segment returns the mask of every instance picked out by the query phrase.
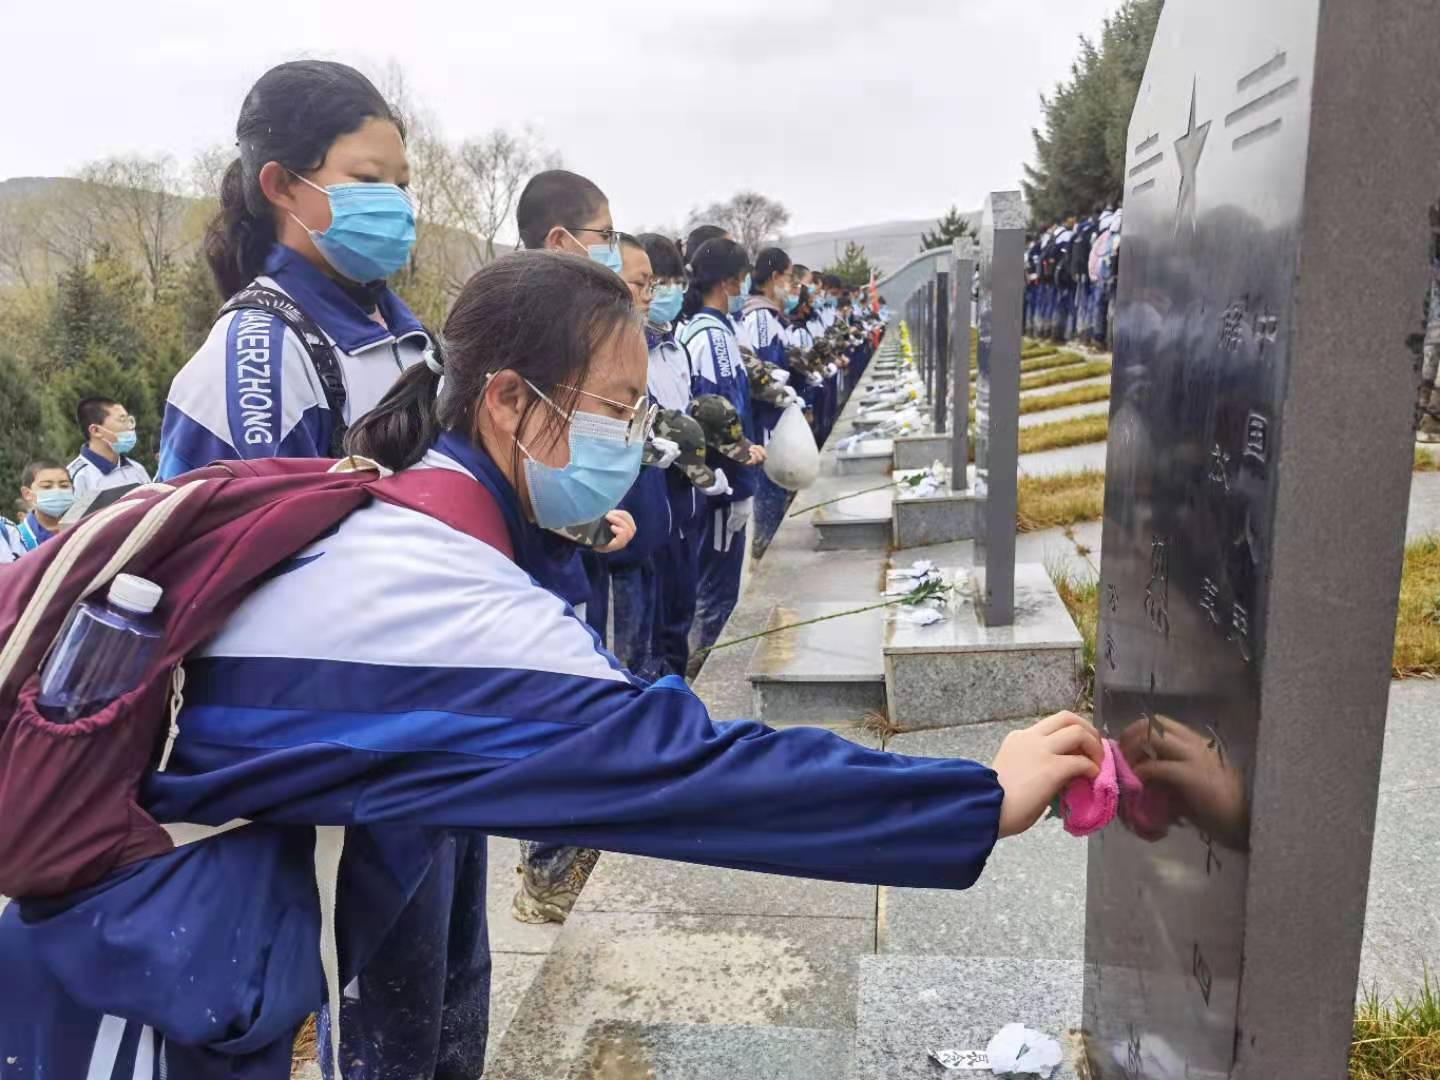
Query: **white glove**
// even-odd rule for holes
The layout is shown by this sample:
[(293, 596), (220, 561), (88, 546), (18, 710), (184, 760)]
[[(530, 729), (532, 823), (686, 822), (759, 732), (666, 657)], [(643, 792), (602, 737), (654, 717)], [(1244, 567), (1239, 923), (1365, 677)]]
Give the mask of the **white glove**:
[(736, 534), (745, 529), (751, 516), (753, 505), (753, 496), (731, 503), (728, 510), (726, 525), (728, 533), (732, 535)]
[(800, 396), (793, 388), (787, 386), (785, 389), (787, 393), (785, 404), (787, 406), (791, 404), (799, 404), (803, 406), (803, 402)]
[(678, 444), (672, 440), (659, 436), (651, 437), (650, 443), (661, 455), (658, 461), (653, 464), (656, 468), (667, 468), (677, 460), (680, 454), (681, 450)]
[(722, 469), (716, 467), (713, 471), (715, 476), (715, 482), (710, 488), (702, 489), (702, 494), (709, 496), (725, 496), (731, 494), (732, 490)]
[(787, 385), (790, 378), (790, 371), (777, 368), (770, 372), (771, 379), (778, 385), (782, 386)]
[(808, 376), (810, 385), (817, 387), (822, 386), (825, 378), (818, 373), (811, 372)]
[(834, 376), (838, 370), (837, 366), (833, 362), (826, 364), (825, 373), (828, 376)]

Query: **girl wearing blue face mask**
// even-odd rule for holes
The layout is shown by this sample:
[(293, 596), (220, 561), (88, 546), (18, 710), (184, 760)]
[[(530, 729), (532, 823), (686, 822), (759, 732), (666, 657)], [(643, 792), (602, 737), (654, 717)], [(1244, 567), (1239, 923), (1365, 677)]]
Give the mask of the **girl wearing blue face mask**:
[[(792, 266), (789, 256), (780, 248), (766, 248), (759, 253), (753, 270), (750, 294), (746, 301), (738, 336), (740, 342), (763, 361), (789, 373), (786, 340), (788, 318), (799, 304), (791, 274)], [(761, 472), (757, 479), (754, 526), (751, 532), (752, 553), (758, 558), (763, 554), (780, 523), (789, 495)], [(768, 445), (770, 437), (784, 410), (779, 405), (752, 400), (753, 423), (763, 445)]]
[[(744, 247), (728, 239), (712, 239), (702, 244), (689, 258), (689, 284), (681, 311), (685, 321), (677, 337), (689, 356), (693, 395), (720, 394), (729, 399), (741, 419), (746, 439), (759, 442), (751, 414), (748, 378), (732, 318), (738, 319), (750, 286), (750, 262)], [(698, 650), (714, 643), (737, 602), (745, 551), (746, 537), (763, 449), (755, 444), (748, 465), (732, 464), (712, 450), (710, 466), (725, 469), (732, 492), (709, 497), (707, 526), (699, 542), (700, 574), (692, 645)]]
[[(1065, 713), (1008, 736), (990, 768), (972, 761), (913, 758), (872, 750), (814, 726), (775, 731), (743, 719), (718, 724), (680, 678), (644, 685), (621, 669), (566, 606), (515, 563), (546, 523), (576, 521), (619, 499), (639, 466), (647, 419), (632, 406), (646, 388), (646, 348), (630, 295), (616, 276), (572, 255), (509, 254), (467, 281), (446, 322), (444, 376), (417, 364), (349, 435), (348, 446), (392, 469), (446, 474), (450, 495), (491, 520), (473, 533), (379, 499), (356, 511), (249, 594), (211, 639), (185, 659), (185, 694), (167, 770), (149, 772), (135, 798), (162, 823), (230, 823), (239, 827), (126, 866), (81, 894), (8, 906), (0, 916), (0, 1044), (17, 1063), (5, 1076), (289, 1080), (293, 1034), (326, 997), (343, 999), (346, 1080), (480, 1077), (488, 1012), (478, 1004), (418, 995), (390, 1002), (376, 997), (375, 978), (446, 966), (425, 942), (391, 972), (376, 960), (402, 913), (459, 841), (486, 832), (728, 867), (860, 883), (963, 889), (977, 881), (998, 838), (1024, 832), (1073, 778), (1095, 776), (1104, 751), (1092, 725)], [(483, 938), (483, 886), (475, 910), (456, 908), (446, 947)], [(363, 1054), (350, 1051), (349, 1028), (384, 1020), (395, 1037)], [(317, 853), (339, 855), (334, 889), (317, 890)]]
[(163, 419), (158, 475), (162, 480), (222, 458), (335, 456), (346, 428), (380, 400), (401, 373), (433, 350), (433, 339), (385, 281), (408, 264), (416, 233), (403, 122), (364, 75), (345, 65), (324, 60), (281, 64), (262, 76), (244, 99), (235, 133), (238, 155), (223, 176), (220, 210), (205, 234), (205, 250), (225, 307), (206, 342), (172, 382)]

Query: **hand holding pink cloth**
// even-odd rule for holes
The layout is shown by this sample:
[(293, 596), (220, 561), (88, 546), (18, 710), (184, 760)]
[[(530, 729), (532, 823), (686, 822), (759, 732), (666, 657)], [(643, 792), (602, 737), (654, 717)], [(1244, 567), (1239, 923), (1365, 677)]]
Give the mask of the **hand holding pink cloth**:
[(1106, 739), (1104, 743), (1104, 762), (1094, 780), (1074, 779), (1061, 795), (1061, 808), (1065, 831), (1080, 838), (1102, 830), (1116, 817), (1121, 798), (1139, 794), (1144, 785), (1135, 775), (1114, 740)]

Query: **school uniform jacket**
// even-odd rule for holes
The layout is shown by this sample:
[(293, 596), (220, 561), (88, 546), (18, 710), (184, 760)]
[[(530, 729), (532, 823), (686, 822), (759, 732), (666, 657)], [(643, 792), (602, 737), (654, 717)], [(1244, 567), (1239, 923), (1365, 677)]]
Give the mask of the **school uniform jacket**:
[[(743, 364), (734, 325), (726, 314), (712, 308), (703, 308), (680, 328), (678, 336), (690, 359), (693, 396), (721, 394), (731, 401), (741, 419), (745, 436), (753, 442), (760, 442), (751, 413), (748, 375)], [(711, 507), (724, 506), (753, 496), (757, 482), (757, 467), (729, 460), (711, 450), (708, 455), (710, 465), (724, 470), (733, 492), (730, 496), (710, 496)]]
[[(302, 342), (276, 314), (248, 308), (225, 315), (213, 327), (208, 339), (172, 381), (162, 424), (159, 477), (164, 480), (216, 460), (265, 457), (328, 457), (333, 423), (320, 379)], [(432, 342), (410, 310), (388, 289), (380, 293), (377, 306), (387, 325), (375, 323), (337, 284), (288, 247), (275, 244), (256, 283), (288, 295), (333, 343), (346, 390), (345, 423), (352, 423), (375, 406), (406, 368), (420, 360)]]
[[(161, 823), (252, 823), (125, 868), (97, 886), (58, 901), (14, 903), (0, 917), (0, 955), (21, 971), (39, 966), (85, 1008), (148, 1026), (165, 1037), (230, 1053), (252, 1053), (292, 1034), (321, 1001), (320, 920), (314, 866), (315, 824), (347, 827), (336, 905), (341, 979), (361, 970), (452, 828), (721, 866), (849, 882), (965, 889), (977, 880), (997, 836), (1002, 791), (992, 770), (969, 761), (910, 758), (868, 749), (819, 728), (772, 730), (754, 722), (716, 723), (681, 678), (667, 677), (647, 687), (628, 675), (565, 604), (497, 550), (422, 514), (376, 500), (289, 561), (239, 605), (215, 637), (187, 660), (179, 730), (168, 769), (148, 775), (138, 799)], [(519, 501), (480, 450), (447, 434), (417, 467), (454, 470), (489, 488), (510, 521)], [(0, 1026), (48, 1041), (23, 1026), (42, 1005), (27, 979), (0, 979)]]
[(86, 446), (82, 446), (78, 454), (66, 467), (77, 502), (83, 502), (97, 492), (114, 488), (149, 483), (150, 477), (146, 469), (139, 463), (128, 457), (122, 455), (117, 462), (112, 463)]

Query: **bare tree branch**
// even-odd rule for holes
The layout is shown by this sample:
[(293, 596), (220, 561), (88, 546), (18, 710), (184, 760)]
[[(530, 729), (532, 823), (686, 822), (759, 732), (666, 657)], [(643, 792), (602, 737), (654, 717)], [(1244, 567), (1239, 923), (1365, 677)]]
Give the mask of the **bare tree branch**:
[(742, 191), (723, 203), (716, 203), (697, 213), (692, 210), (690, 227), (700, 224), (714, 224), (724, 228), (743, 246), (752, 258), (764, 247), (776, 243), (781, 230), (791, 217), (782, 203), (752, 191)]
[(173, 158), (168, 155), (152, 158), (136, 156), (105, 158), (82, 169), (80, 178), (85, 181), (94, 200), (93, 208), (99, 211), (121, 247), (130, 250), (141, 262), (153, 297), (159, 295), (165, 272), (174, 254), (182, 244), (181, 228), (185, 207), (181, 178)]

